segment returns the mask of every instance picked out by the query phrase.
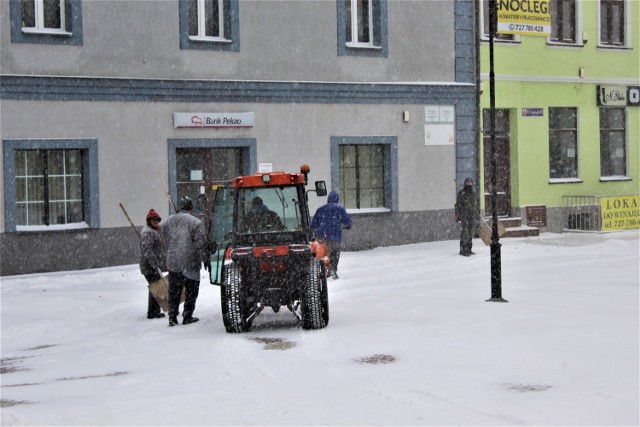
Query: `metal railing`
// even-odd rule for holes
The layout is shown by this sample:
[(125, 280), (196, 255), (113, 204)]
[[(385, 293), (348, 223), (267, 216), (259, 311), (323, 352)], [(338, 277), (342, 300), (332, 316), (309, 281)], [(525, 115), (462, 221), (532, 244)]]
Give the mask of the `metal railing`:
[(566, 214), (565, 231), (601, 231), (602, 221), (601, 223), (600, 196), (566, 195), (568, 196), (562, 196), (565, 203), (564, 215)]

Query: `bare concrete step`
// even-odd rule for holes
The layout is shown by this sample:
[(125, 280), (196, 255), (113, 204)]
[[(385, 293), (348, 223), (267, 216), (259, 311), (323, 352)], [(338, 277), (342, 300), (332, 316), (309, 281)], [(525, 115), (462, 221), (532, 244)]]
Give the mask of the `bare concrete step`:
[[(502, 238), (515, 237), (532, 237), (539, 236), (539, 228), (522, 225), (522, 217), (499, 217), (498, 219), (501, 224), (505, 226), (505, 233), (501, 236)], [(488, 224), (491, 224), (492, 217), (486, 217), (485, 219)]]
[(502, 238), (513, 237), (532, 237), (539, 236), (539, 228), (521, 225), (517, 227), (506, 227), (506, 231)]
[(522, 218), (520, 217), (506, 217), (502, 218), (499, 218), (500, 223), (502, 223), (505, 227), (506, 228), (513, 228), (522, 226)]

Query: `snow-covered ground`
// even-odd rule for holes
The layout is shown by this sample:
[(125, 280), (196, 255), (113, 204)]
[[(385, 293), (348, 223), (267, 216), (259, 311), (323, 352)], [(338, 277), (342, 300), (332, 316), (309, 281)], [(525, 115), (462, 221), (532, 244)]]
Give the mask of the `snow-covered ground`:
[(204, 271), (195, 315), (202, 320), (196, 324), (168, 328), (166, 319), (146, 320), (146, 284), (136, 265), (106, 269), (1, 277), (2, 425), (529, 425), (639, 425), (639, 231), (635, 230), (603, 234), (544, 234), (539, 238), (502, 239), (502, 292), (508, 303), (485, 302), (491, 295), (489, 248), (474, 240), (475, 257), (459, 257), (457, 240), (343, 253), (338, 281), (329, 281), (331, 322), (325, 330), (303, 331), (287, 309), (276, 314), (267, 309), (256, 320), (251, 333), (226, 334), (221, 321), (219, 288), (209, 285)]

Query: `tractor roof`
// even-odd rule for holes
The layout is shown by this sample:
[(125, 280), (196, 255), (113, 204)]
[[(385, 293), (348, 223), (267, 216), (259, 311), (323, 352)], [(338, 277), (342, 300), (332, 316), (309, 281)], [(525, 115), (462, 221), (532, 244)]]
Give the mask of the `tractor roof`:
[(234, 188), (265, 187), (305, 184), (304, 173), (270, 172), (266, 173), (258, 173), (251, 175), (238, 177), (232, 180), (231, 186)]

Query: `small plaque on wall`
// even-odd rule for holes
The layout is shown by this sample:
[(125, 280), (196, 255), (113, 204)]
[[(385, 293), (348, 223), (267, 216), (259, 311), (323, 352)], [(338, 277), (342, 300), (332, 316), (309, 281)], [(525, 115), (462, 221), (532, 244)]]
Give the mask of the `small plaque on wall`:
[(546, 211), (546, 205), (538, 205), (536, 206), (526, 206), (527, 225), (533, 227), (538, 227), (538, 228), (547, 226)]

